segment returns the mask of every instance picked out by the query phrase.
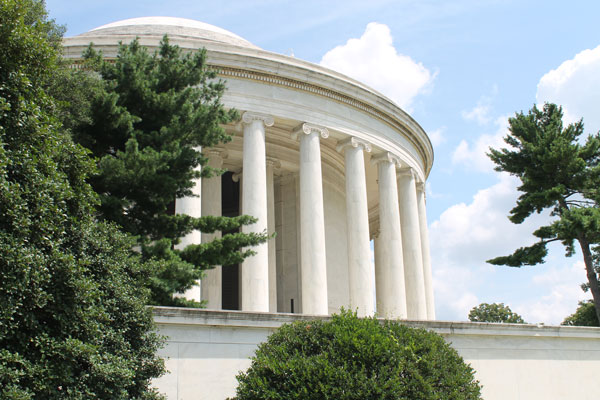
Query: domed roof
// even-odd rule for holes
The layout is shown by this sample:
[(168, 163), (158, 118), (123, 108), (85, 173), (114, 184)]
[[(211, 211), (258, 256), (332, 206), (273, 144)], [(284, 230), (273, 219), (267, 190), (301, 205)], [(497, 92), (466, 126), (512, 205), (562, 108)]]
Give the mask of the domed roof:
[(170, 37), (189, 38), (222, 43), (243, 47), (247, 47), (256, 49), (260, 49), (248, 41), (237, 35), (224, 29), (209, 24), (194, 20), (182, 18), (170, 17), (142, 17), (118, 21), (100, 26), (78, 36), (92, 37), (110, 35), (133, 35), (141, 37), (148, 36), (161, 36), (166, 34)]

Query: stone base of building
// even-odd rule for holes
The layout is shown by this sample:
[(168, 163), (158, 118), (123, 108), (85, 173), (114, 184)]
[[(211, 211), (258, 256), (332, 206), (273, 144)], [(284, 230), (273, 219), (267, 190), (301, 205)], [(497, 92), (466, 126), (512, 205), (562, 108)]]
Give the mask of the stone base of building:
[[(476, 371), (476, 376), (483, 386), (484, 400), (533, 399), (556, 400), (561, 399), (596, 400), (600, 391), (600, 380), (596, 377), (600, 367), (600, 328), (458, 322), (434, 321), (402, 321), (407, 325), (432, 330), (442, 335)], [(162, 307), (155, 307), (154, 316), (160, 333), (168, 338), (160, 354), (165, 358), (168, 373), (155, 381), (155, 386), (170, 399), (177, 400), (225, 399), (235, 395), (236, 374), (248, 368), (255, 348), (282, 324), (304, 319), (327, 318), (293, 314), (277, 314), (231, 311), (219, 311)]]

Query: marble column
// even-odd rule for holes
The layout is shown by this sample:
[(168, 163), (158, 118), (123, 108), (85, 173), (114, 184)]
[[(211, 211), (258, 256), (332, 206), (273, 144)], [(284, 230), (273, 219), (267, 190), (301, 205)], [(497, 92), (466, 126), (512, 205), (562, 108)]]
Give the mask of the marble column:
[[(206, 308), (211, 309), (222, 309), (222, 268), (219, 264), (212, 269), (205, 271), (205, 275), (201, 282), (201, 299), (206, 302)], [(222, 216), (221, 174), (215, 176), (202, 179), (202, 191), (203, 195), (202, 204), (202, 216)], [(207, 150), (208, 164), (210, 168), (221, 169), (223, 165), (223, 159), (227, 157), (227, 152), (222, 149), (215, 148)], [(213, 240), (221, 238), (221, 231), (211, 233), (202, 233), (202, 242), (207, 243)]]
[[(273, 235), (275, 232), (275, 217), (274, 172), (274, 168), (281, 168), (281, 164), (276, 158), (267, 157), (266, 161), (267, 181), (267, 201), (268, 223), (268, 231), (269, 235)], [(277, 313), (277, 293), (276, 250), (276, 237), (271, 237), (268, 242), (268, 259), (269, 281), (269, 311), (273, 313)]]
[(399, 159), (388, 151), (371, 157), (371, 162), (378, 165), (379, 209), (379, 235), (377, 240), (376, 283), (377, 307), (378, 313), (382, 318), (407, 318), (405, 281), (402, 246), (402, 237), (398, 204), (398, 195), (396, 175), (396, 165), (399, 165)]
[[(191, 189), (193, 195), (177, 199), (175, 200), (175, 214), (185, 214), (194, 217), (200, 217), (202, 214), (202, 179), (199, 178), (194, 181), (194, 185)], [(195, 230), (181, 238), (179, 243), (175, 247), (178, 249), (182, 249), (191, 244), (201, 244), (201, 231)], [(197, 284), (183, 293), (175, 293), (175, 297), (182, 297), (189, 300), (194, 300), (199, 302), (201, 299), (201, 282), (197, 280)], [(199, 152), (202, 151), (200, 147), (194, 149)], [(200, 170), (200, 165), (195, 170)]]
[(433, 286), (431, 266), (430, 249), (426, 211), (426, 206), (425, 183), (417, 183), (417, 195), (419, 218), (419, 222), (422, 254), (424, 277), (424, 282), (426, 299), (427, 313), (427, 319), (431, 320), (435, 320), (435, 308)]
[(371, 147), (367, 142), (351, 137), (338, 143), (337, 150), (345, 153), (345, 178), (347, 222), (349, 284), (350, 308), (357, 311), (358, 317), (373, 316), (375, 309), (373, 295), (375, 288), (374, 276), (370, 259), (370, 249), (369, 226), (366, 181), (364, 162), (364, 152), (371, 152)]
[(402, 246), (403, 250), (408, 318), (413, 319), (419, 319), (423, 320), (427, 319), (427, 311), (423, 267), (420, 226), (418, 208), (416, 188), (416, 181), (414, 171), (410, 168), (404, 168), (399, 171), (398, 186), (400, 215), (402, 232)]
[[(262, 233), (267, 231), (268, 224), (265, 135), (265, 126), (272, 126), (274, 121), (271, 116), (255, 113), (245, 112), (241, 118), (244, 124), (243, 143), (243, 170), (242, 201), (242, 214), (249, 215), (258, 219), (256, 223), (242, 226), (242, 232), (247, 233), (253, 232)], [(265, 242), (251, 248), (256, 254), (245, 259), (242, 265), (241, 279), (242, 299), (241, 307), (243, 311), (254, 311), (269, 312), (269, 286), (268, 243)]]
[(327, 138), (329, 134), (326, 128), (304, 123), (294, 132), (294, 136), (300, 138), (300, 234), (302, 309), (302, 314), (328, 315), (328, 303), (325, 238), (323, 196), (320, 145), (320, 137)]

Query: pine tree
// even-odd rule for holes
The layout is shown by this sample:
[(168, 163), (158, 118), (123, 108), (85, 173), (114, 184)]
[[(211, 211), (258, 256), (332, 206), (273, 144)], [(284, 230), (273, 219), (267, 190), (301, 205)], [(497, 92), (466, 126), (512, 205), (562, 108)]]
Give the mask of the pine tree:
[[(191, 245), (180, 251), (175, 248), (181, 237), (196, 229), (205, 233), (236, 231), (243, 225), (254, 223), (255, 219), (249, 216), (196, 218), (174, 213), (174, 200), (191, 195), (194, 180), (222, 173), (207, 166), (207, 159), (199, 149), (208, 148), (231, 140), (221, 125), (234, 121), (238, 116), (236, 110), (226, 110), (220, 101), (226, 86), (207, 65), (205, 50), (184, 54), (178, 46), (171, 45), (165, 35), (157, 52), (151, 54), (136, 40), (127, 45), (120, 45), (116, 61), (107, 61), (90, 46), (85, 55), (86, 66), (98, 72), (102, 82), (88, 93), (89, 112), (80, 114), (79, 121), (72, 129), (75, 140), (88, 148), (98, 160), (99, 173), (89, 181), (102, 200), (99, 207), (101, 218), (118, 223), (126, 232), (136, 236), (144, 259), (154, 264), (154, 273), (148, 283), (152, 290), (152, 304), (198, 306), (197, 302), (173, 297), (173, 293), (182, 292), (191, 287), (202, 275), (203, 270), (219, 265), (237, 264), (254, 253), (249, 247), (267, 241), (267, 233), (258, 234), (228, 233), (208, 243)], [(88, 71), (73, 74), (87, 74), (86, 79), (95, 79)]]
[(600, 134), (589, 135), (583, 144), (580, 139), (584, 131), (583, 120), (563, 127), (561, 108), (553, 104), (545, 104), (542, 110), (534, 106), (527, 115), (520, 113), (509, 119), (509, 134), (504, 139), (511, 149), (490, 149), (489, 156), (496, 165), (496, 171), (507, 172), (519, 178), (522, 182), (518, 189), (521, 193), (514, 208), (510, 212), (509, 219), (514, 223), (521, 223), (533, 213), (549, 209), (554, 219), (549, 225), (541, 227), (532, 233), (540, 240), (531, 246), (519, 248), (512, 255), (494, 258), (488, 263), (516, 267), (542, 263), (547, 253), (547, 243), (558, 241), (565, 245), (567, 257), (575, 254), (575, 241), (579, 244), (583, 257), (588, 280), (588, 286), (592, 294), (597, 316), (600, 321), (600, 287), (598, 283), (598, 260), (594, 255), (600, 240)]
[(86, 180), (96, 167), (86, 150), (75, 144), (54, 115), (56, 105), (43, 88), (57, 69), (61, 29), (47, 19), (43, 0), (1, 0), (0, 5), (0, 159), (0, 399), (104, 398), (125, 399), (148, 399), (161, 397), (150, 387), (151, 380), (164, 372), (163, 361), (155, 354), (162, 341), (155, 332), (151, 312), (145, 307), (148, 291), (140, 287), (147, 274), (139, 256), (131, 252), (132, 241), (110, 224), (99, 223), (93, 218), (97, 197)]

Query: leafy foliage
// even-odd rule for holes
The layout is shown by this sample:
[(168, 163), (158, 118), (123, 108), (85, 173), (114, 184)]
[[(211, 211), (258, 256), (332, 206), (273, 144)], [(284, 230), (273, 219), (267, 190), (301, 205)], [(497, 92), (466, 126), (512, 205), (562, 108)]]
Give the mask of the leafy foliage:
[(341, 399), (480, 399), (480, 386), (473, 376), (473, 371), (451, 347), (437, 334), (421, 329), (410, 328), (391, 321), (382, 322), (374, 318), (359, 319), (354, 313), (343, 311), (340, 315), (334, 315), (331, 320), (300, 321), (283, 326), (271, 335), (266, 342), (260, 345), (247, 371), (238, 375), (237, 399)]
[[(226, 87), (207, 66), (205, 51), (184, 54), (178, 46), (171, 45), (165, 35), (157, 52), (151, 54), (136, 40), (129, 44), (120, 46), (116, 60), (108, 62), (90, 46), (85, 54), (86, 68), (56, 80), (53, 89), (63, 101), (61, 110), (67, 116), (74, 139), (89, 149), (98, 160), (99, 172), (89, 180), (100, 197), (100, 218), (117, 223), (128, 233), (137, 236), (143, 259), (154, 267), (148, 284), (152, 292), (151, 303), (163, 305), (200, 306), (200, 303), (173, 296), (175, 292), (183, 292), (201, 278), (203, 270), (219, 265), (237, 264), (255, 252), (248, 248), (267, 240), (267, 233), (227, 233), (209, 243), (191, 245), (181, 251), (175, 248), (182, 237), (194, 230), (210, 233), (217, 231), (236, 232), (241, 226), (257, 222), (254, 218), (244, 216), (235, 218), (215, 217), (195, 218), (174, 212), (174, 199), (192, 195), (193, 184), (199, 177), (209, 177), (223, 172), (209, 168), (201, 149), (231, 140), (221, 125), (237, 119), (235, 110), (225, 110), (220, 101)], [(86, 82), (86, 90), (64, 90), (64, 86), (76, 86), (79, 81)]]
[(521, 180), (520, 195), (515, 206), (510, 212), (509, 219), (514, 223), (521, 223), (530, 215), (548, 209), (556, 219), (548, 225), (541, 227), (532, 234), (540, 240), (531, 246), (519, 248), (511, 255), (487, 260), (493, 264), (517, 267), (542, 263), (547, 253), (547, 244), (558, 240), (565, 246), (567, 257), (574, 254), (576, 240), (583, 254), (589, 288), (592, 293), (598, 318), (600, 318), (600, 287), (598, 283), (598, 260), (594, 258), (592, 246), (600, 243), (600, 163), (600, 134), (589, 135), (583, 144), (580, 139), (584, 132), (583, 121), (563, 127), (561, 108), (553, 104), (545, 104), (542, 110), (534, 106), (527, 115), (520, 113), (509, 119), (510, 134), (504, 138), (510, 149), (490, 149), (489, 156), (496, 165), (496, 170), (510, 173)]
[(74, 143), (51, 112), (57, 107), (42, 88), (57, 69), (59, 29), (47, 18), (43, 2), (34, 0), (1, 0), (0, 5), (0, 136), (0, 295), (0, 397), (4, 399), (63, 398), (81, 398), (150, 399), (159, 397), (150, 387), (150, 380), (162, 374), (164, 364), (155, 354), (162, 340), (154, 333), (152, 317), (144, 305), (148, 293), (140, 285), (147, 274), (137, 255), (130, 252), (132, 241), (111, 225), (96, 222), (93, 218), (97, 197), (85, 179), (96, 169), (86, 150)]
[(594, 306), (593, 301), (589, 300), (579, 302), (579, 306), (575, 313), (565, 318), (561, 325), (576, 326), (582, 326), (599, 327), (600, 325), (599, 321), (596, 314)]
[(512, 311), (509, 306), (506, 306), (502, 303), (481, 303), (480, 305), (472, 308), (469, 313), (468, 317), (470, 321), (475, 322), (505, 323), (518, 323), (522, 324), (526, 323), (520, 315)]

